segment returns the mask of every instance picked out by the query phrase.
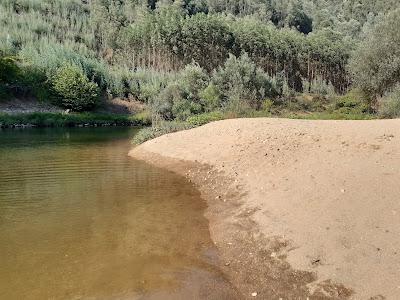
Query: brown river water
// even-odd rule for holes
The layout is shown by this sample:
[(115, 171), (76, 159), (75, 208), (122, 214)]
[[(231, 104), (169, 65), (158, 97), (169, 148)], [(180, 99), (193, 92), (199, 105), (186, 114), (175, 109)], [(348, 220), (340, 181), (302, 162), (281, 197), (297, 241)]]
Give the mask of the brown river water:
[(135, 129), (121, 128), (78, 128), (74, 129), (29, 129), (0, 131), (0, 299), (210, 299), (236, 299), (236, 292), (216, 266), (217, 254), (209, 234), (208, 223), (203, 215), (206, 207), (197, 190), (178, 175), (129, 158), (130, 138), (136, 133)]

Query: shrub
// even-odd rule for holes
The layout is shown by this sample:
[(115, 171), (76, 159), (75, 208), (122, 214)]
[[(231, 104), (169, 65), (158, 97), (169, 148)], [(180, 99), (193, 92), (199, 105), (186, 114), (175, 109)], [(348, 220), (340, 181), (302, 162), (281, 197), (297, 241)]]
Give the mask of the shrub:
[[(118, 94), (124, 95), (129, 94), (138, 100), (145, 102), (149, 102), (153, 99), (169, 84), (175, 80), (176, 74), (172, 73), (157, 72), (153, 70), (139, 69), (134, 71), (126, 69), (122, 71), (113, 71), (114, 76), (122, 78), (115, 82), (121, 81), (121, 83), (115, 87), (124, 92)], [(115, 95), (115, 91), (111, 90), (111, 94)]]
[[(244, 54), (238, 58), (232, 55), (231, 54), (224, 66), (219, 68), (214, 74), (212, 80), (213, 82), (223, 94), (223, 100), (230, 102), (244, 101), (253, 108), (259, 108), (263, 99), (266, 97), (275, 97), (277, 93), (270, 77), (260, 69), (256, 67), (255, 63), (251, 61), (247, 54)], [(238, 106), (238, 103), (234, 103), (233, 106)]]
[(305, 94), (301, 94), (294, 97), (289, 99), (289, 100), (286, 104), (287, 108), (292, 109), (290, 110), (309, 111), (321, 111), (325, 109), (328, 103), (328, 99), (326, 97), (318, 95)]
[(314, 94), (318, 94), (326, 96), (330, 96), (335, 95), (335, 89), (331, 82), (327, 83), (324, 79), (320, 77), (316, 77), (310, 82), (307, 80), (303, 80), (303, 89), (309, 93)]
[(203, 69), (193, 62), (192, 64), (186, 66), (178, 75), (175, 81), (172, 82), (155, 97), (152, 102), (152, 111), (161, 117), (165, 120), (171, 120), (176, 119), (182, 121), (186, 120), (189, 116), (203, 112), (204, 110), (199, 94), (208, 84), (209, 78)]
[(201, 113), (202, 112), (202, 108), (200, 104), (191, 101), (186, 99), (179, 99), (175, 101), (172, 108), (172, 111), (174, 118), (180, 121), (184, 121), (189, 117), (192, 115)]
[(55, 75), (51, 78), (52, 88), (57, 98), (57, 102), (60, 106), (71, 109), (75, 111), (81, 111), (91, 109), (97, 104), (99, 97), (99, 90), (97, 84), (90, 81), (80, 68), (71, 64), (66, 64), (57, 70)]
[(171, 120), (175, 118), (173, 110), (174, 103), (178, 102), (183, 101), (184, 97), (183, 92), (180, 86), (176, 83), (172, 83), (160, 92), (157, 96), (152, 99), (151, 103), (151, 107), (152, 113), (157, 115), (161, 117), (162, 119), (167, 120)]
[(209, 77), (205, 71), (196, 63), (193, 63), (186, 66), (183, 71), (178, 75), (178, 81), (180, 85), (187, 95), (187, 98), (192, 101), (199, 102), (199, 93), (208, 85), (209, 81)]
[(267, 99), (263, 101), (262, 105), (262, 109), (267, 112), (270, 112), (274, 104), (274, 103), (271, 99)]
[(162, 122), (156, 126), (152, 127), (147, 127), (140, 130), (134, 137), (132, 141), (133, 144), (138, 145), (155, 138), (166, 134), (180, 131), (192, 128), (193, 126), (187, 123), (183, 122), (180, 122), (171, 121), (167, 122)]
[[(160, 88), (160, 87), (155, 85), (147, 82), (140, 85), (140, 88), (137, 89), (133, 95), (137, 97), (140, 101), (147, 102), (151, 102), (153, 98), (154, 99), (161, 93)], [(135, 87), (135, 85), (132, 86)]]
[(374, 98), (384, 95), (386, 91), (390, 91), (396, 84), (400, 83), (400, 50), (399, 46), (400, 40), (400, 35), (398, 29), (400, 25), (400, 9), (396, 9), (387, 15), (382, 22), (378, 22), (373, 30), (367, 33), (366, 37), (360, 44), (357, 49), (353, 54), (350, 63), (350, 69), (353, 74), (354, 81), (361, 89), (369, 95)]
[(222, 96), (220, 91), (216, 85), (212, 83), (210, 83), (206, 88), (199, 93), (200, 100), (203, 106), (205, 111), (208, 112), (212, 111), (220, 107), (221, 105), (221, 98)]
[(0, 83), (5, 83), (12, 84), (18, 82), (20, 78), (20, 68), (18, 67), (16, 59), (13, 57), (4, 57), (0, 56)]
[(216, 112), (211, 112), (200, 114), (193, 116), (192, 116), (187, 119), (187, 123), (194, 126), (201, 126), (206, 124), (212, 122), (224, 119), (225, 117), (223, 113), (218, 111), (214, 111)]
[(379, 102), (379, 109), (378, 111), (381, 116), (387, 118), (396, 118), (400, 117), (400, 85), (397, 85), (393, 90), (392, 92), (386, 94)]
[(148, 126), (152, 124), (152, 119), (150, 111), (146, 110), (142, 111), (143, 112), (138, 113), (131, 117), (130, 118), (135, 125), (146, 126)]
[(356, 89), (351, 91), (345, 95), (337, 98), (334, 107), (335, 110), (340, 113), (368, 113), (371, 109), (366, 98), (361, 91)]
[(44, 72), (33, 66), (23, 65), (21, 72), (21, 78), (20, 83), (24, 88), (26, 93), (28, 93), (32, 95), (41, 102), (53, 100), (53, 96), (51, 92), (51, 87)]
[(253, 110), (255, 109), (251, 107), (251, 106), (248, 101), (243, 101), (243, 99), (236, 97), (235, 98), (231, 98), (225, 105), (224, 107), (224, 111), (228, 113), (232, 113), (232, 116), (239, 117), (244, 116), (248, 111)]

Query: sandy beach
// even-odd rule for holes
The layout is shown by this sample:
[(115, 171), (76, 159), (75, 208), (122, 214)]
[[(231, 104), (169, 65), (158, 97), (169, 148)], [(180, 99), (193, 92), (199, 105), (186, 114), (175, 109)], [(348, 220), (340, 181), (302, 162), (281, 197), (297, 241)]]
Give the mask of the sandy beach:
[(211, 236), (220, 253), (220, 267), (246, 299), (400, 299), (400, 120), (348, 121), (320, 121), (273, 119), (239, 119), (216, 122), (194, 129), (166, 135), (142, 144), (131, 151), (130, 156), (164, 167), (183, 175), (197, 186), (208, 203), (207, 217), (209, 221)]

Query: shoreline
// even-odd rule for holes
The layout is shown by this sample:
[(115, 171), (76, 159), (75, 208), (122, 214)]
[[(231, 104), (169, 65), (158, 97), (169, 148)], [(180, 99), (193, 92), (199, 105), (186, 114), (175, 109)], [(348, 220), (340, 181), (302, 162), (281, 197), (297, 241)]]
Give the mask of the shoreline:
[[(393, 184), (400, 175), (398, 170), (389, 167), (400, 163), (400, 144), (395, 137), (400, 137), (399, 120), (349, 121), (314, 121), (279, 119), (240, 119), (216, 122), (198, 128), (163, 136), (145, 143), (130, 151), (130, 156), (170, 170), (182, 175), (195, 184), (208, 204), (206, 216), (209, 221), (211, 237), (220, 253), (220, 268), (246, 299), (254, 299), (253, 292), (260, 299), (380, 299), (389, 299), (398, 296), (396, 263), (400, 261), (397, 252), (393, 252), (398, 242), (390, 236), (400, 233), (397, 218), (387, 218), (386, 214), (400, 209), (396, 200), (400, 190)], [(386, 220), (375, 214), (377, 210), (386, 215)], [(385, 182), (378, 182), (385, 175)], [(380, 233), (384, 228), (386, 236)]]
[[(207, 204), (205, 216), (209, 222), (209, 227), (211, 239), (218, 250), (218, 260), (217, 265), (241, 295), (241, 299), (302, 299), (314, 298), (319, 299), (348, 299), (354, 292), (341, 284), (329, 281), (317, 282), (317, 275), (313, 272), (296, 270), (290, 266), (286, 260), (285, 249), (290, 247), (290, 242), (279, 236), (265, 237), (252, 217), (258, 209), (247, 207), (244, 198), (247, 192), (243, 185), (236, 179), (228, 176), (223, 172), (210, 165), (202, 164), (196, 161), (186, 161), (163, 156), (158, 154), (146, 151), (136, 147), (128, 153), (131, 157), (168, 170), (182, 176), (190, 183), (194, 184)], [(236, 217), (240, 217), (240, 223), (233, 221)]]
[(103, 113), (77, 113), (43, 112), (34, 112), (30, 113), (22, 113), (14, 114), (0, 113), (0, 129), (13, 128), (35, 128), (58, 127), (101, 127), (124, 126), (147, 126), (151, 124), (151, 120), (147, 117), (141, 114), (135, 115), (127, 115)]

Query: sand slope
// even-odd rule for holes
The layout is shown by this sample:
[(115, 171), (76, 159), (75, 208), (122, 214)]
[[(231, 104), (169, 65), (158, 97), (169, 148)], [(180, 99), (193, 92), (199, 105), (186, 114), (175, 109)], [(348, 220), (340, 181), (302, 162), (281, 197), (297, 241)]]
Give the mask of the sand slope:
[[(174, 169), (173, 161), (186, 160), (187, 175), (200, 186), (208, 186), (208, 192), (203, 188), (212, 210), (209, 215), (212, 237), (220, 248), (223, 259), (229, 259), (224, 269), (247, 298), (254, 289), (260, 299), (273, 299), (277, 297), (297, 299), (310, 295), (318, 298), (389, 299), (400, 299), (400, 120), (354, 121), (316, 121), (273, 119), (238, 119), (212, 123), (196, 129), (167, 135), (148, 142), (134, 149), (129, 155), (162, 165), (162, 157), (171, 161), (166, 167)], [(206, 173), (200, 171), (203, 165), (211, 166)]]

